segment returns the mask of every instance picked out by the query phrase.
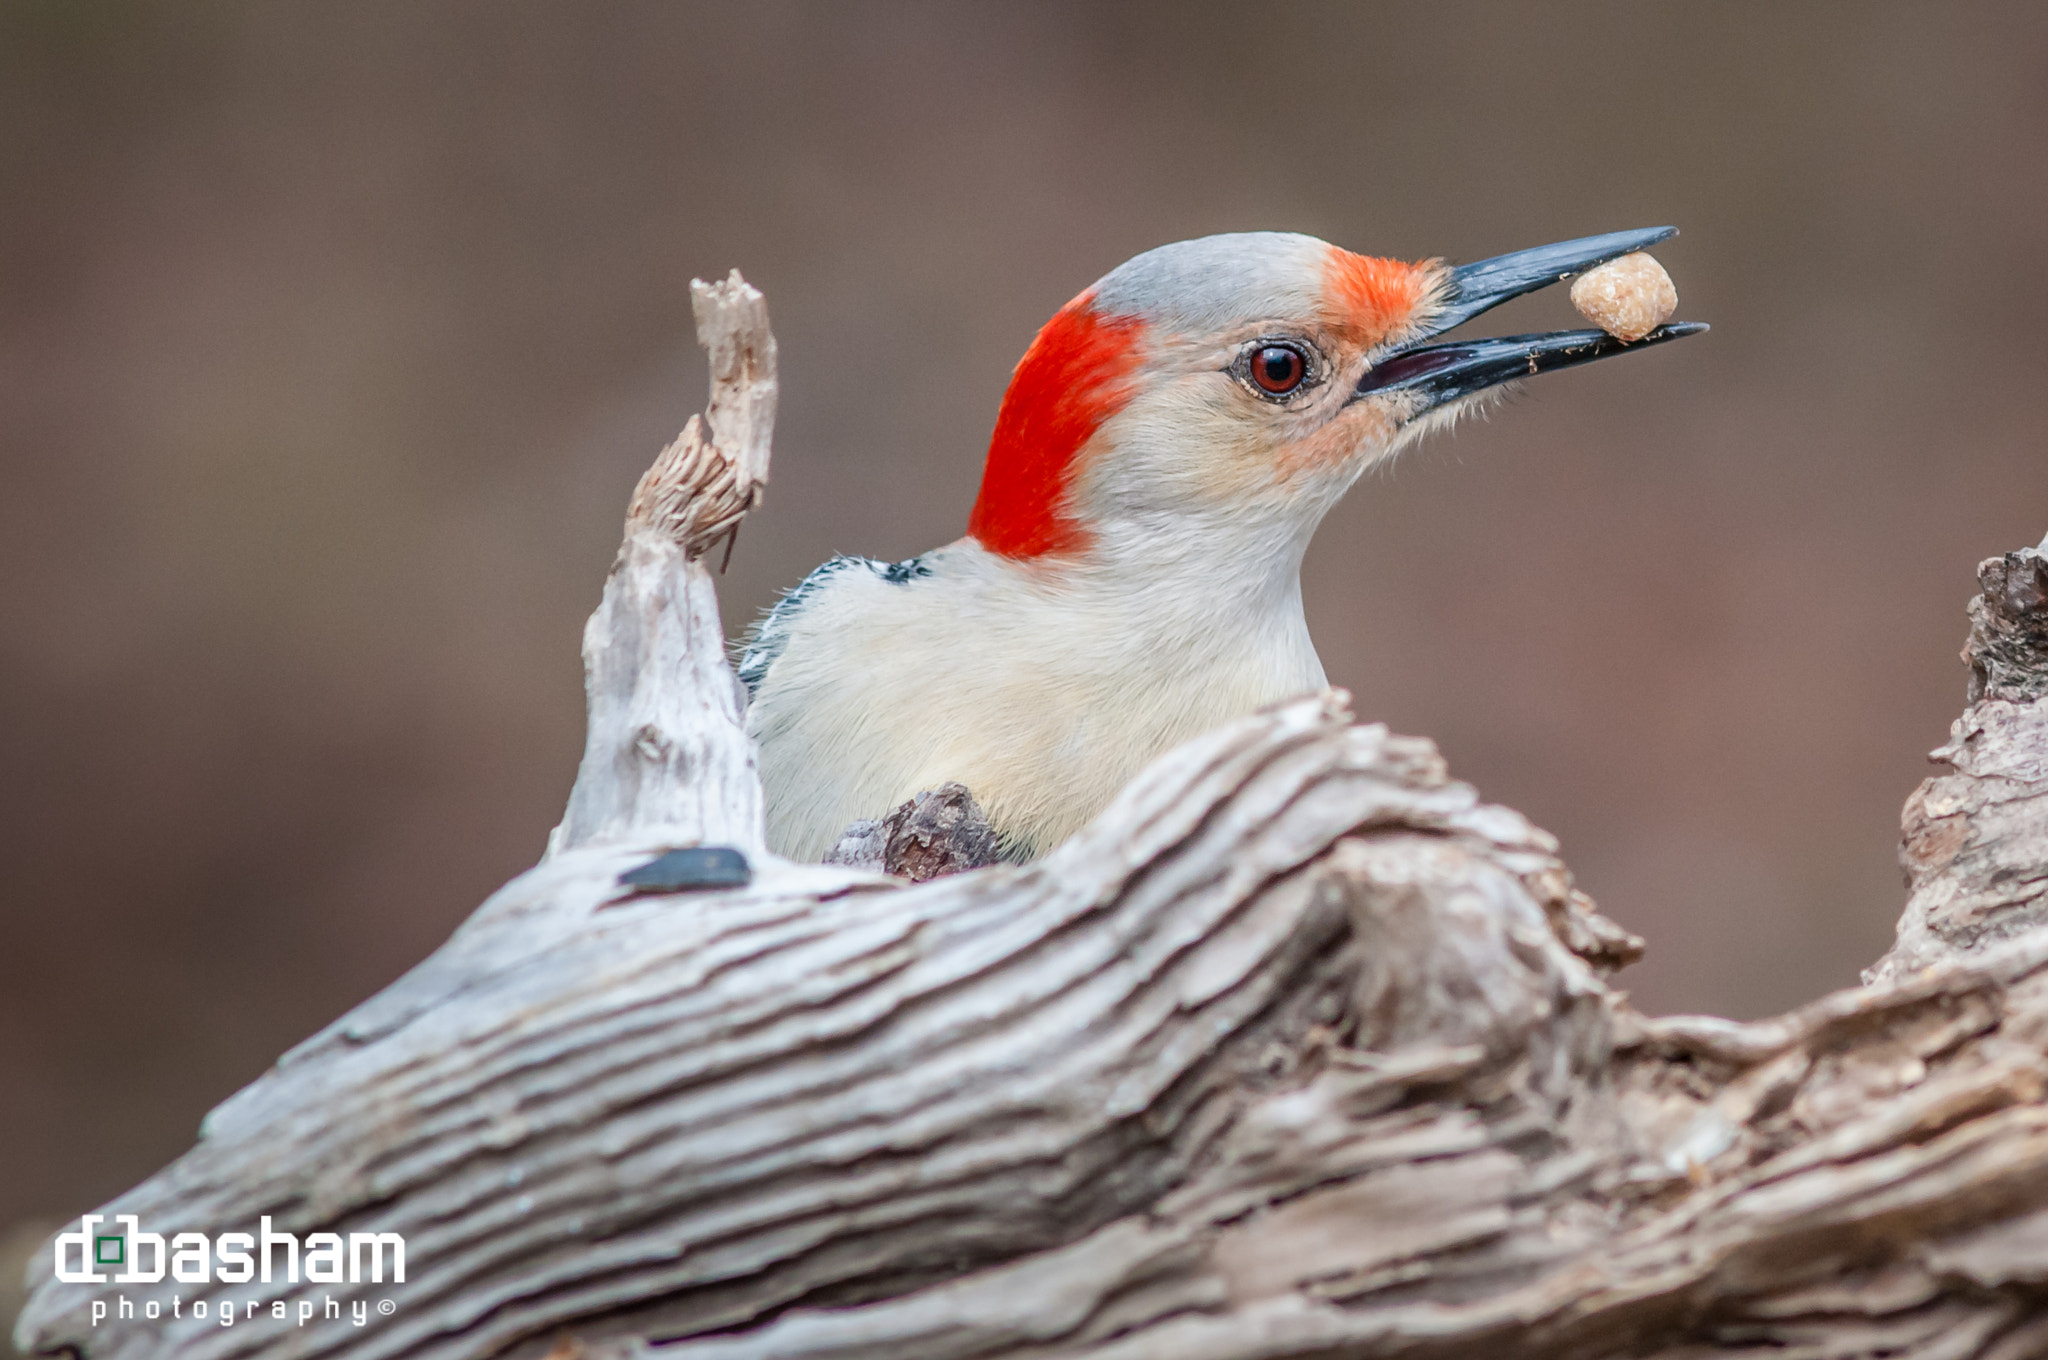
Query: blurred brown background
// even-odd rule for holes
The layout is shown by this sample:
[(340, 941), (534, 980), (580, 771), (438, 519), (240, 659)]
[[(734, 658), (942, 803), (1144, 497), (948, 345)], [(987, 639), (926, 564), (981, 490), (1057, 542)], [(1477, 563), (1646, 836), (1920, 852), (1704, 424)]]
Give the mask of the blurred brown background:
[[(1367, 480), (1324, 528), (1307, 567), (1307, 606), (1329, 670), (1366, 715), (1439, 740), (1459, 773), (1558, 832), (1587, 889), (1653, 945), (1633, 980), (1646, 1007), (1764, 1014), (1845, 983), (1886, 946), (1899, 903), (1896, 813), (1962, 701), (1957, 649), (1975, 561), (2047, 531), (2048, 14), (2038, 6), (1257, 5), (136, 7), (51, 0), (0, 7), (0, 1223), (77, 1214), (184, 1150), (201, 1115), (294, 1042), (401, 973), (540, 849), (573, 777), (582, 725), (578, 649), (635, 475), (703, 397), (685, 283), (738, 265), (768, 293), (783, 351), (785, 388), (771, 501), (741, 537), (724, 593), (735, 628), (835, 549), (898, 558), (958, 535), (1008, 367), (1058, 304), (1136, 250), (1217, 229), (1290, 227), (1369, 252), (1463, 259), (1598, 231), (1672, 221), (1686, 234), (1660, 251), (1708, 338), (1539, 383), (1493, 416)], [(1487, 318), (1497, 331), (1572, 325), (1560, 289)]]

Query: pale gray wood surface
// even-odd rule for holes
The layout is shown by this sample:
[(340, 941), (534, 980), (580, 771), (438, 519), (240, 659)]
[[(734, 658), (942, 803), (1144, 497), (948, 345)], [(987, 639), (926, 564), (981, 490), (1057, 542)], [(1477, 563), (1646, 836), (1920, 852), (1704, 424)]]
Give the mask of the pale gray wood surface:
[[(405, 1284), (184, 1286), (184, 1299), (384, 1301), (366, 1323), (86, 1321), (99, 1287), (39, 1282), (18, 1334), (25, 1346), (93, 1355), (883, 1357), (1760, 1356), (2028, 1357), (2048, 1352), (2048, 726), (2040, 708), (2045, 568), (2031, 551), (1988, 563), (1972, 648), (1996, 650), (1936, 777), (1907, 806), (1905, 863), (1915, 887), (1897, 947), (1860, 986), (1767, 1022), (1641, 1017), (1607, 979), (1640, 946), (1578, 895), (1549, 835), (1449, 778), (1430, 743), (1353, 723), (1341, 694), (1312, 695), (1230, 725), (1162, 758), (1085, 832), (1034, 865), (989, 867), (912, 886), (858, 866), (793, 866), (762, 851), (760, 793), (703, 557), (760, 496), (773, 406), (773, 350), (759, 296), (736, 279), (697, 295), (716, 375), (712, 409), (649, 470), (585, 644), (591, 732), (574, 793), (546, 860), (490, 898), (439, 951), (212, 1112), (191, 1152), (102, 1210), (174, 1230), (399, 1231), (410, 1246)], [(717, 843), (745, 849), (756, 871), (746, 888), (630, 896), (617, 876), (671, 847)]]

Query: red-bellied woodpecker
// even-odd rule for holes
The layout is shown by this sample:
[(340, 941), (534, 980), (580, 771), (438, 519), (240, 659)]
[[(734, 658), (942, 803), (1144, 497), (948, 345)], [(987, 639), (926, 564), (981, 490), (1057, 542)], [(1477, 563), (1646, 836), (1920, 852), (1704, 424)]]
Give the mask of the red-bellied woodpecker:
[[(1622, 342), (1590, 330), (1428, 343), (1488, 308), (1675, 234), (1666, 227), (1587, 238), (1458, 267), (1360, 256), (1300, 234), (1224, 234), (1160, 247), (1125, 263), (1057, 312), (1021, 358), (1001, 405), (966, 537), (903, 563), (835, 557), (783, 598), (751, 634), (739, 671), (751, 695), (747, 726), (759, 743), (771, 848), (796, 859), (820, 858), (847, 827), (950, 780), (965, 783), (982, 805), (1008, 857), (1046, 851), (1093, 816), (1140, 767), (1171, 746), (1232, 717), (1326, 684), (1300, 604), (1299, 567), (1316, 524), (1363, 472), (1505, 381), (1621, 352)], [(1629, 350), (1705, 329), (1681, 322), (1657, 328)]]

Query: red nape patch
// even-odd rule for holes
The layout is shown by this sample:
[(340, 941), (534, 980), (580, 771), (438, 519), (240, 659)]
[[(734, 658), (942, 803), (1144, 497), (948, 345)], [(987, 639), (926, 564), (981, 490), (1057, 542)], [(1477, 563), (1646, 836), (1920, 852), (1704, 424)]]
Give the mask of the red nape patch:
[(1144, 324), (1135, 318), (1103, 317), (1094, 312), (1092, 290), (1069, 303), (1044, 326), (1017, 366), (1000, 407), (977, 500), (967, 529), (986, 549), (1006, 556), (1026, 558), (1080, 548), (1086, 540), (1082, 528), (1063, 514), (1061, 505), (1079, 452), (1103, 422), (1126, 403)]
[(1350, 332), (1363, 344), (1377, 344), (1396, 329), (1406, 324), (1422, 301), (1432, 266), (1376, 257), (1365, 257), (1331, 246), (1324, 265), (1324, 288), (1333, 328)]

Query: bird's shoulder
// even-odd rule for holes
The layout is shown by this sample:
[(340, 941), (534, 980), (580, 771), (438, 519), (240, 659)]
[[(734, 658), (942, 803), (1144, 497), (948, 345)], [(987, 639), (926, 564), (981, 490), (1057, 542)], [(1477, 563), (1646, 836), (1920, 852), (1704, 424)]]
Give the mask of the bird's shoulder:
[(887, 585), (904, 586), (933, 574), (936, 553), (928, 553), (891, 563), (860, 556), (836, 555), (819, 566), (781, 597), (747, 633), (736, 672), (751, 697), (756, 695), (771, 666), (789, 645), (797, 621), (835, 587), (868, 579)]

